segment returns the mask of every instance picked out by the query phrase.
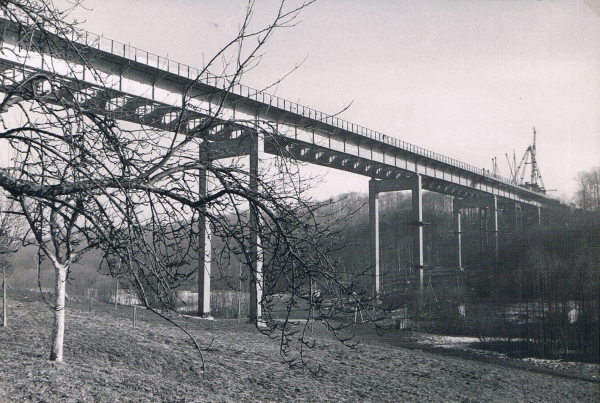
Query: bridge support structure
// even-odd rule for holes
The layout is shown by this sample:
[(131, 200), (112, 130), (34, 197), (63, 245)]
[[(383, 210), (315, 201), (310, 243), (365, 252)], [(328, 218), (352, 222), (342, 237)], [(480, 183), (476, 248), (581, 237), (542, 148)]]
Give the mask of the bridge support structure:
[(492, 231), (494, 240), (494, 248), (495, 264), (498, 265), (499, 249), (499, 223), (498, 216), (499, 210), (498, 201), (498, 197), (494, 195), (493, 197), (470, 199), (463, 199), (455, 197), (453, 200), (453, 211), (455, 227), (455, 233), (457, 237), (457, 264), (460, 269), (463, 269), (462, 252), (462, 237), (461, 210), (468, 208), (477, 208), (479, 213), (479, 228), (482, 252), (489, 246), (488, 212), (492, 211), (493, 217), (492, 219), (493, 227)]
[(381, 293), (380, 249), (379, 216), (379, 193), (409, 190), (412, 192), (412, 209), (411, 220), (409, 224), (414, 226), (413, 237), (413, 253), (416, 258), (413, 266), (419, 270), (419, 281), (420, 289), (424, 288), (424, 268), (423, 235), (423, 227), (427, 224), (423, 220), (423, 210), (422, 177), (418, 174), (403, 178), (378, 180), (373, 178), (369, 182), (369, 208), (370, 230), (370, 264), (374, 271), (375, 293), (377, 299)]
[(420, 289), (423, 290), (424, 286), (424, 267), (423, 234), (423, 228), (426, 224), (423, 220), (423, 206), (422, 183), (422, 176), (418, 174), (411, 178), (409, 185), (411, 189), (412, 197), (412, 221), (409, 223), (414, 226), (413, 244), (414, 255), (417, 261), (413, 266), (419, 270), (419, 281)]
[[(198, 224), (199, 228), (198, 240), (199, 252), (197, 284), (198, 288), (198, 307), (197, 316), (207, 319), (212, 319), (210, 303), (211, 287), (212, 238), (211, 235), (210, 221), (206, 218), (205, 214), (201, 214), (200, 219)], [(211, 191), (211, 176), (208, 170), (204, 169), (200, 169), (199, 176), (199, 198), (205, 197)], [(201, 160), (206, 161), (207, 157), (206, 151), (201, 151), (200, 156)], [(205, 207), (202, 212), (206, 211)]]
[(369, 182), (369, 213), (370, 235), (370, 266), (374, 269), (375, 283), (374, 294), (377, 299), (381, 292), (380, 285), (380, 243), (379, 220), (379, 197), (377, 189), (377, 180), (371, 179)]
[[(249, 155), (249, 184), (252, 191), (258, 191), (259, 176), (261, 173), (265, 150), (264, 138), (257, 132), (244, 130), (239, 137), (201, 144), (200, 149), (200, 161), (209, 162), (213, 160), (244, 155)], [(249, 220), (250, 232), (249, 236), (250, 248), (249, 253), (251, 260), (249, 279), (250, 298), (249, 303), (249, 321), (260, 325), (262, 320), (263, 268), (263, 252), (258, 231), (259, 213), (251, 206)], [(203, 318), (212, 319), (210, 303), (211, 287), (211, 274), (212, 246), (210, 222), (201, 214), (198, 226), (199, 233), (198, 240), (199, 251), (197, 288), (198, 292), (198, 308), (197, 315)], [(212, 189), (212, 177), (207, 169), (201, 169), (199, 173), (199, 198), (205, 197)]]
[[(467, 209), (477, 209), (479, 217), (479, 231), (481, 250), (483, 254), (490, 246), (489, 232), (493, 234), (493, 242), (495, 265), (497, 266), (499, 262), (500, 229), (499, 220), (499, 214), (501, 211), (508, 212), (512, 228), (506, 229), (506, 234), (517, 234), (521, 232), (523, 228), (524, 217), (526, 210), (521, 202), (505, 200), (501, 201), (496, 195), (492, 197), (465, 199), (455, 197), (453, 200), (453, 211), (457, 250), (457, 264), (460, 269), (464, 269), (463, 265), (462, 246), (463, 239), (462, 216), (462, 210)], [(538, 226), (541, 223), (540, 206), (533, 206), (535, 216), (534, 221)], [(488, 228), (490, 219), (487, 213), (491, 213), (492, 229)]]
[[(261, 240), (258, 232), (259, 218), (258, 213), (251, 205), (250, 218), (250, 241), (251, 247), (250, 254), (251, 258), (250, 277), (249, 321), (260, 325), (262, 322), (262, 303), (261, 305), (263, 290), (263, 253), (261, 245)], [(250, 187), (252, 191), (258, 191), (258, 179), (261, 172), (261, 162), (264, 158), (264, 137), (259, 133), (251, 136), (252, 139), (249, 152), (249, 163)]]
[(462, 217), (461, 210), (458, 206), (457, 208), (456, 198), (454, 198), (453, 203), (453, 216), (454, 220), (455, 230), (454, 234), (456, 235), (457, 243), (457, 264), (459, 269), (463, 270), (462, 255), (462, 225), (461, 221)]
[(514, 202), (514, 233), (517, 234), (521, 232), (522, 230), (522, 207), (520, 202)]

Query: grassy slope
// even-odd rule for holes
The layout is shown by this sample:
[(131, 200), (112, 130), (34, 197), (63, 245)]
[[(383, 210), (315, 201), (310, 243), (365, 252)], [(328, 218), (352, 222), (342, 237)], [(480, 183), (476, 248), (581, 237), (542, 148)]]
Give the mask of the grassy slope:
[(206, 371), (202, 373), (200, 359), (183, 333), (147, 312), (139, 312), (138, 328), (131, 327), (131, 308), (97, 305), (93, 314), (89, 312), (87, 303), (72, 302), (67, 314), (67, 327), (64, 364), (55, 364), (47, 361), (51, 318), (51, 311), (41, 302), (38, 294), (32, 293), (10, 301), (10, 319), (8, 328), (0, 328), (0, 402), (232, 402), (255, 401), (260, 402), (317, 401), (380, 402), (400, 401), (469, 402), (491, 401), (510, 402), (584, 402), (599, 401), (598, 383), (559, 378), (503, 366), (389, 346), (377, 341), (364, 345), (357, 350), (349, 350), (319, 331), (314, 332), (320, 343), (313, 353), (313, 360), (325, 366), (322, 376), (316, 379), (305, 370), (288, 368), (279, 358), (277, 341), (261, 335), (250, 325), (219, 321), (186, 324), (204, 347), (214, 340), (209, 351), (205, 352)]

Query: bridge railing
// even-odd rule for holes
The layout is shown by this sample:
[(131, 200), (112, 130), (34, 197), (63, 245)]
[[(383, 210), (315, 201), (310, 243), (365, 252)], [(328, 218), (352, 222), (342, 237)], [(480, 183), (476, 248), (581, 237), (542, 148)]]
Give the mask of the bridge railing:
[(207, 69), (198, 69), (132, 46), (88, 31), (81, 30), (73, 33), (72, 40), (93, 48), (140, 63), (179, 75), (221, 89), (229, 91), (237, 95), (251, 99), (325, 124), (396, 147), (402, 150), (444, 163), (511, 186), (515, 186), (528, 191), (536, 191), (517, 184), (507, 178), (495, 174), (483, 168), (479, 168), (463, 162), (403, 141), (365, 127), (314, 109), (239, 83), (233, 85), (222, 77), (211, 74)]

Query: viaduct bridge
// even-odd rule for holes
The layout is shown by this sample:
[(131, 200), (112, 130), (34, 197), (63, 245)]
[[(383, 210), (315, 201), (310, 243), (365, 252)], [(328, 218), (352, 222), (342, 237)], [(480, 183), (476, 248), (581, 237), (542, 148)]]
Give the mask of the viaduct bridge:
[[(406, 190), (412, 191), (412, 218), (410, 223), (414, 226), (413, 250), (422, 288), (424, 271), (423, 234), (423, 190), (452, 196), (458, 260), (454, 264), (462, 268), (461, 237), (461, 210), (468, 208), (484, 209), (493, 215), (493, 233), (496, 255), (498, 251), (498, 209), (514, 209), (517, 222), (524, 207), (534, 211), (539, 222), (540, 208), (558, 202), (539, 189), (518, 185), (512, 181), (485, 170), (411, 144), (339, 118), (240, 84), (230, 87), (223, 79), (209, 73), (95, 34), (86, 32), (74, 39), (78, 51), (69, 62), (77, 61), (83, 53), (95, 71), (106, 74), (102, 83), (82, 64), (65, 70), (62, 78), (73, 86), (63, 96), (86, 95), (82, 107), (91, 106), (114, 118), (143, 124), (166, 131), (175, 130), (175, 122), (183, 122), (190, 131), (213, 113), (216, 105), (223, 105), (220, 128), (212, 133), (206, 150), (207, 158), (218, 159), (249, 154), (251, 174), (259, 172), (261, 160), (268, 154), (278, 154), (282, 144), (289, 154), (298, 160), (369, 177), (370, 261), (374, 274), (376, 295), (380, 294), (379, 234), (379, 193)], [(12, 46), (13, 52), (0, 54), (0, 70), (13, 75), (15, 81), (38, 73), (54, 75), (57, 71), (50, 55), (30, 53), (20, 48), (19, 28), (13, 23), (0, 17), (0, 30), (3, 47)], [(199, 298), (198, 314), (210, 317), (211, 238), (207, 227), (201, 242), (205, 258), (200, 260), (198, 284)], [(276, 125), (279, 138), (276, 145), (235, 125), (235, 119), (251, 119)], [(250, 315), (256, 319), (261, 317), (260, 301), (262, 292), (260, 284), (251, 290)], [(262, 269), (259, 259), (253, 269), (260, 280)], [(187, 110), (182, 108), (184, 96), (192, 99)], [(203, 177), (205, 192), (210, 182), (206, 171)], [(61, 56), (69, 60), (68, 52)]]

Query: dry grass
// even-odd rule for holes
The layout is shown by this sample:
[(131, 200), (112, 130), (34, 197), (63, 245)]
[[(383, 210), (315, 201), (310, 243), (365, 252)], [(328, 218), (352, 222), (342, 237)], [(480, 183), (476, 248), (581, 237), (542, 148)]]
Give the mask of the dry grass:
[(231, 321), (191, 322), (184, 323), (203, 346), (213, 345), (205, 353), (206, 371), (202, 372), (199, 356), (183, 333), (150, 313), (138, 310), (138, 327), (132, 328), (130, 308), (97, 304), (93, 313), (88, 312), (88, 303), (73, 302), (68, 310), (64, 363), (56, 364), (48, 361), (51, 312), (40, 300), (39, 295), (32, 293), (9, 301), (10, 327), (0, 329), (0, 402), (299, 402), (424, 402), (477, 402), (486, 401), (509, 402), (591, 402), (599, 400), (598, 383), (564, 378), (506, 366), (392, 346), (383, 339), (365, 343), (358, 350), (349, 350), (321, 331), (314, 331), (319, 344), (312, 354), (314, 362), (324, 365), (321, 377), (314, 377), (306, 370), (289, 368), (279, 357), (277, 341), (259, 334), (252, 326)]

